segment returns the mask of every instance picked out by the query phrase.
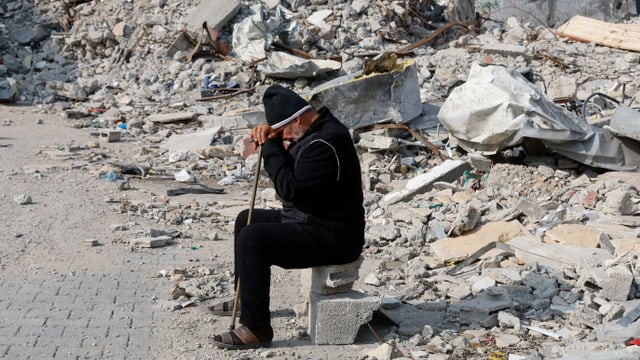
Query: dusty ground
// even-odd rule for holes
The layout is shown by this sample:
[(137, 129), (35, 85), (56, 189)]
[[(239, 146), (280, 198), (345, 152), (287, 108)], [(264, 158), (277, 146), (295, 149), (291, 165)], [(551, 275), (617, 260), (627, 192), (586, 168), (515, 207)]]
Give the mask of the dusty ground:
[[(155, 289), (155, 293), (134, 290), (135, 297), (132, 301), (141, 305), (159, 307), (158, 303), (169, 299), (173, 285), (169, 280), (152, 276), (162, 269), (191, 266), (195, 264), (210, 265), (221, 272), (230, 271), (232, 263), (231, 223), (221, 226), (219, 241), (183, 239), (168, 247), (144, 250), (132, 248), (128, 243), (130, 239), (144, 235), (154, 225), (152, 220), (119, 211), (120, 203), (104, 201), (126, 197), (132, 203), (164, 194), (168, 185), (166, 181), (130, 179), (131, 190), (120, 191), (117, 184), (100, 179), (96, 172), (105, 164), (116, 159), (126, 159), (141, 151), (141, 144), (129, 138), (117, 143), (102, 142), (90, 129), (75, 129), (65, 125), (65, 120), (56, 115), (47, 115), (30, 106), (0, 106), (0, 222), (4, 225), (0, 235), (0, 271), (2, 279), (19, 279), (27, 282), (40, 275), (80, 276), (85, 273), (98, 273), (106, 277), (118, 267), (127, 266), (131, 275), (120, 279), (123, 292), (132, 290), (126, 288), (140, 286), (128, 280), (142, 281)], [(148, 359), (247, 359), (266, 357), (281, 359), (362, 359), (364, 351), (379, 346), (371, 333), (365, 327), (354, 346), (313, 346), (307, 338), (295, 338), (293, 305), (300, 301), (298, 272), (275, 269), (272, 276), (273, 298), (272, 302), (273, 324), (276, 333), (272, 349), (243, 352), (231, 352), (214, 349), (208, 342), (207, 336), (229, 329), (229, 318), (217, 318), (206, 314), (205, 306), (221, 299), (200, 302), (177, 311), (159, 310), (151, 329), (152, 337), (143, 341), (148, 344)], [(225, 217), (229, 222), (237, 211), (249, 204), (250, 184), (238, 183), (222, 195), (185, 195), (174, 201), (200, 201), (204, 202), (227, 201), (238, 205), (225, 207)], [(20, 206), (13, 198), (22, 194), (30, 196), (33, 203)], [(97, 239), (101, 246), (89, 247), (82, 244), (87, 239)], [(232, 288), (226, 283), (219, 297), (230, 296)], [(88, 149), (85, 145), (98, 141), (101, 148)], [(68, 152), (74, 145), (80, 146), (78, 150)]]

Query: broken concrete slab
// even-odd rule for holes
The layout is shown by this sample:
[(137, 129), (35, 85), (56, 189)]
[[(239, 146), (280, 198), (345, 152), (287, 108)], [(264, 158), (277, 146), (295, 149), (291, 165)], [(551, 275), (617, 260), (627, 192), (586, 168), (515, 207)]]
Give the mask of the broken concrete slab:
[(155, 123), (162, 123), (160, 124), (182, 121), (190, 121), (195, 119), (199, 115), (195, 112), (179, 112), (177, 113), (167, 113), (153, 114), (148, 116), (145, 120)]
[(13, 40), (23, 45), (27, 45), (38, 42), (44, 39), (49, 35), (47, 31), (42, 25), (38, 24), (35, 26), (25, 26), (13, 29), (11, 31), (9, 35)]
[(515, 237), (507, 243), (515, 250), (516, 257), (528, 263), (540, 263), (553, 268), (560, 269), (567, 267), (586, 269), (603, 264), (614, 257), (605, 250), (597, 248), (587, 248), (573, 245), (559, 244), (546, 244), (532, 237)]
[(415, 61), (412, 58), (399, 63), (398, 68), (388, 72), (374, 73), (363, 75), (363, 71), (333, 79), (301, 95), (307, 99), (316, 109), (323, 105), (331, 109), (332, 113), (348, 127), (355, 128), (390, 121), (405, 123), (420, 115), (422, 110), (422, 105)]
[(609, 241), (615, 250), (614, 255), (620, 256), (623, 254), (628, 253), (637, 249), (639, 245), (637, 238), (630, 237), (628, 238), (616, 239), (612, 239)]
[(600, 242), (600, 235), (602, 232), (598, 229), (589, 225), (575, 224), (559, 224), (545, 232), (544, 242), (549, 243), (556, 243), (580, 246), (585, 247), (594, 248), (598, 246)]
[(498, 313), (502, 310), (510, 308), (512, 305), (512, 301), (507, 294), (497, 293), (494, 294), (489, 291), (485, 291), (479, 296), (469, 300), (464, 300), (459, 303), (460, 310), (459, 315), (461, 324), (473, 324), (475, 323), (485, 327), (492, 327), (498, 325)]
[(390, 309), (382, 308), (378, 310), (386, 317), (399, 327), (405, 329), (404, 334), (406, 336), (411, 336), (421, 333), (425, 325), (440, 329), (446, 316), (446, 307), (438, 308), (430, 310), (423, 310), (416, 306), (401, 303), (400, 305)]
[(473, 231), (457, 237), (450, 237), (434, 242), (431, 246), (433, 253), (444, 262), (463, 260), (483, 247), (494, 241), (507, 242), (513, 238), (525, 234), (526, 228), (516, 221), (500, 221), (486, 224), (480, 226)]
[(378, 135), (374, 133), (361, 133), (359, 136), (358, 147), (366, 149), (371, 152), (385, 150), (397, 151), (399, 148), (399, 144), (396, 138), (388, 136)]
[(435, 182), (442, 181), (447, 181), (452, 182), (459, 178), (466, 171), (471, 169), (470, 165), (466, 162), (462, 160), (453, 160), (447, 159), (441, 164), (422, 174), (415, 176), (408, 180), (404, 188), (387, 194), (382, 198), (381, 203), (390, 205), (419, 193), (429, 191)]
[(499, 54), (499, 55), (515, 57), (521, 56), (525, 58), (527, 57), (527, 48), (524, 46), (518, 45), (504, 44), (501, 43), (497, 44), (484, 44), (482, 52), (488, 54)]
[(257, 125), (266, 123), (264, 112), (263, 110), (242, 109), (239, 110), (227, 112), (221, 115), (210, 115), (200, 116), (199, 118), (205, 125), (205, 127), (212, 127), (221, 126), (226, 129), (243, 129), (252, 128)]
[(204, 22), (207, 22), (208, 26), (218, 31), (230, 20), (237, 14), (242, 3), (238, 0), (203, 0), (199, 5), (189, 11), (183, 20), (182, 23), (186, 25), (187, 29), (195, 32), (201, 30)]
[(159, 146), (177, 152), (190, 152), (195, 153), (199, 150), (206, 148), (211, 145), (216, 136), (220, 131), (222, 127), (218, 126), (191, 133), (172, 135), (162, 144)]
[(640, 229), (636, 227), (631, 224), (627, 224), (630, 226), (621, 225), (614, 222), (617, 220), (622, 220), (625, 218), (619, 217), (602, 217), (602, 219), (598, 219), (595, 221), (589, 222), (586, 224), (593, 228), (597, 229), (603, 233), (608, 234), (612, 238), (636, 238), (640, 237)]
[(130, 240), (130, 244), (133, 246), (137, 246), (149, 248), (160, 247), (167, 245), (172, 239), (170, 236), (160, 236), (156, 237), (143, 237), (135, 238)]

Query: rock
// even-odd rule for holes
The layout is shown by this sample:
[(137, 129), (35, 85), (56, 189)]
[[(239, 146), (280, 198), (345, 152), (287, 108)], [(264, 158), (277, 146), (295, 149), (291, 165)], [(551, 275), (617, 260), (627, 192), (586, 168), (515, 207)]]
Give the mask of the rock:
[(27, 205), (32, 203), (32, 197), (26, 194), (15, 195), (14, 200), (15, 202), (20, 205)]

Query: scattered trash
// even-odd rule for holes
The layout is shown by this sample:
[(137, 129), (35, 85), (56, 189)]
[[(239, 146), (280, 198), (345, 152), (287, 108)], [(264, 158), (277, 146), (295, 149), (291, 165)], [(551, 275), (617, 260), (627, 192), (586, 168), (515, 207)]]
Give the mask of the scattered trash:
[(207, 185), (196, 183), (198, 184), (194, 184), (194, 187), (184, 188), (179, 188), (171, 189), (167, 190), (167, 196), (176, 196), (186, 194), (224, 194), (226, 190), (222, 189), (217, 189), (206, 186)]
[(101, 175), (100, 174), (100, 179), (104, 181), (113, 182), (114, 182), (122, 180), (124, 179), (118, 175), (114, 170), (109, 170), (109, 171)]
[(176, 181), (181, 182), (193, 182), (196, 180), (187, 170), (183, 169), (173, 175)]

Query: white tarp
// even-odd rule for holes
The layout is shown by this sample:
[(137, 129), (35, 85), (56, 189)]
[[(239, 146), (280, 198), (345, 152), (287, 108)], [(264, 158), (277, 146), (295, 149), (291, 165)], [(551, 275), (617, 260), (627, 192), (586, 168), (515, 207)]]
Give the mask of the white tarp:
[(233, 50), (237, 57), (243, 61), (248, 63), (253, 62), (266, 57), (267, 49), (270, 47), (274, 37), (288, 26), (293, 26), (287, 23), (286, 18), (293, 16), (290, 12), (279, 5), (273, 18), (265, 14), (261, 6), (258, 5), (254, 7), (254, 15), (248, 17), (239, 23), (235, 24), (233, 29), (232, 42)]
[(640, 143), (631, 139), (618, 138), (608, 130), (592, 126), (579, 117), (554, 103), (538, 88), (517, 72), (498, 65), (487, 65), (473, 64), (466, 83), (454, 89), (437, 114), (440, 121), (454, 139), (467, 151), (490, 155), (500, 150), (518, 145), (526, 137), (541, 140), (547, 148), (586, 165), (613, 170), (636, 170), (640, 168)]

